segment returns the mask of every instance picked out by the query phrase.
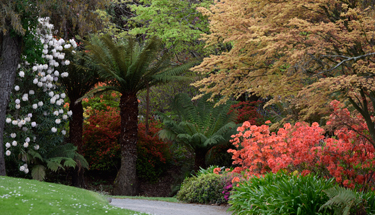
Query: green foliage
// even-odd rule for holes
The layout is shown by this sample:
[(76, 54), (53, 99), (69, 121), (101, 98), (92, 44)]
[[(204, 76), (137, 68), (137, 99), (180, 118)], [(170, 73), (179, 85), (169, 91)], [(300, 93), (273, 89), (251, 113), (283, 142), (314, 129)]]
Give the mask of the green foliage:
[(196, 177), (198, 177), (205, 174), (210, 174), (214, 172), (212, 171), (216, 168), (219, 168), (219, 166), (215, 165), (210, 165), (212, 166), (207, 167), (209, 168), (203, 169), (201, 166), (198, 172), (196, 173)]
[(323, 205), (321, 206), (320, 210), (328, 208), (333, 208), (335, 212), (335, 215), (339, 215), (362, 214), (366, 214), (368, 213), (373, 214), (375, 211), (375, 194), (371, 191), (367, 193), (359, 192), (359, 193), (349, 189), (341, 187), (333, 187), (324, 191), (330, 199)]
[(323, 191), (334, 186), (333, 179), (329, 180), (322, 179), (315, 176), (290, 175), (280, 172), (276, 174), (269, 173), (264, 176), (258, 177), (254, 176), (250, 180), (242, 182), (239, 187), (234, 187), (229, 203), (232, 205), (230, 209), (236, 214), (266, 214), (305, 215), (309, 214), (313, 215), (320, 214), (330, 214), (331, 210), (325, 209), (322, 213), (318, 213), (319, 208), (329, 199)]
[(185, 179), (182, 184), (181, 188), (176, 197), (178, 200), (190, 203), (215, 204), (225, 203), (224, 195), (222, 192), (225, 185), (225, 181), (223, 180), (221, 175), (219, 175), (212, 173), (202, 174), (196, 178), (195, 176)]
[(204, 7), (208, 8), (213, 1), (211, 0), (207, 0), (199, 1), (199, 3), (193, 3), (193, 1), (158, 0), (141, 0), (143, 4), (131, 5), (132, 10), (136, 12), (136, 16), (131, 19), (138, 25), (129, 32), (134, 35), (141, 34), (145, 34), (150, 37), (156, 36), (162, 40), (166, 44), (167, 48), (172, 48), (175, 52), (189, 51), (193, 51), (196, 53), (203, 53), (204, 42), (197, 41), (202, 33), (208, 33), (208, 19), (195, 9), (198, 7)]
[[(96, 93), (103, 91), (117, 91), (121, 93), (131, 93), (135, 94), (142, 90), (155, 85), (168, 82), (174, 80), (186, 80), (186, 78), (179, 76), (191, 67), (195, 65), (197, 62), (186, 64), (176, 67), (172, 67), (169, 61), (170, 55), (162, 50), (162, 43), (154, 37), (145, 43), (139, 43), (134, 38), (126, 37), (115, 41), (108, 35), (100, 37), (91, 36), (90, 41), (85, 41), (85, 48), (90, 51), (86, 59), (92, 66), (97, 68), (100, 77), (107, 81), (107, 85), (95, 89), (87, 93), (85, 97), (91, 97)], [(161, 55), (160, 60), (158, 57)]]
[(183, 93), (175, 96), (174, 100), (171, 106), (174, 112), (176, 112), (179, 117), (175, 120), (164, 114), (160, 114), (163, 120), (164, 129), (159, 132), (159, 136), (163, 139), (167, 139), (173, 141), (184, 144), (191, 148), (195, 151), (199, 150), (205, 152), (205, 154), (213, 147), (219, 145), (228, 145), (230, 137), (235, 132), (236, 126), (234, 122), (236, 115), (234, 112), (227, 114), (231, 105), (230, 103), (216, 107), (214, 107), (214, 103), (206, 101), (209, 96), (205, 96), (199, 100), (196, 105), (192, 102), (190, 97), (187, 94)]

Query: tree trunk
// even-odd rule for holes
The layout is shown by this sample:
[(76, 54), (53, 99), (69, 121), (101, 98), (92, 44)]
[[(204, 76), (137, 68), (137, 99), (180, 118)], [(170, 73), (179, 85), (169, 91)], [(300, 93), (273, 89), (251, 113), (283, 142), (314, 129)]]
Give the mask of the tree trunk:
[[(71, 97), (69, 98), (71, 102), (69, 108), (73, 113), (72, 118), (69, 125), (70, 129), (69, 134), (70, 143), (73, 143), (77, 148), (78, 153), (82, 154), (83, 140), (83, 120), (84, 122), (83, 115), (83, 109), (82, 102), (76, 103), (77, 98), (73, 98)], [(72, 185), (74, 185), (72, 186), (85, 188), (86, 186), (85, 182), (84, 181), (84, 169), (79, 166), (78, 166), (73, 170)]]
[(137, 195), (139, 191), (138, 186), (138, 181), (136, 173), (137, 148), (138, 130), (138, 103), (137, 98), (135, 93), (123, 93), (120, 99), (121, 132), (120, 134), (121, 156), (121, 166), (116, 177), (114, 185), (113, 195), (122, 195), (133, 196)]
[(0, 52), (0, 175), (6, 175), (5, 161), (4, 154), (5, 156), (4, 147), (4, 143), (3, 138), (4, 130), (5, 126), (6, 112), (15, 80), (17, 69), (19, 62), (21, 54), (22, 38), (18, 36), (12, 37), (8, 34), (4, 35), (0, 32), (0, 45), (1, 43)]
[(195, 149), (195, 160), (194, 171), (197, 172), (198, 172), (200, 168), (198, 167), (202, 167), (204, 170), (206, 167), (205, 157), (207, 152), (207, 151), (203, 149), (199, 148), (197, 149)]
[(149, 102), (150, 104), (149, 98), (150, 88), (148, 82), (147, 84), (146, 100), (146, 109), (145, 124), (145, 136), (147, 136), (149, 132)]

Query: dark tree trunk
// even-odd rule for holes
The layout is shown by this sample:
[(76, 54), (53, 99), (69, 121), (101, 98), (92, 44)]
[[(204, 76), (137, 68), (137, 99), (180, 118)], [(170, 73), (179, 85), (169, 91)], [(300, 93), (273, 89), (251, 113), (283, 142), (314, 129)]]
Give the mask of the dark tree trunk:
[[(73, 113), (72, 118), (69, 125), (70, 129), (69, 134), (70, 143), (72, 143), (76, 146), (77, 146), (78, 153), (82, 153), (83, 139), (82, 140), (83, 132), (83, 107), (81, 102), (77, 103), (75, 103), (77, 99), (78, 98), (74, 98), (70, 97), (70, 101), (71, 101), (69, 108)], [(84, 168), (82, 168), (78, 163), (78, 166), (73, 170), (72, 185), (76, 187), (81, 187), (85, 189), (86, 185), (84, 181)]]
[(138, 103), (137, 98), (135, 93), (123, 93), (120, 100), (121, 131), (120, 135), (121, 155), (121, 166), (118, 172), (117, 176), (115, 180), (113, 195), (122, 195), (133, 196), (137, 195), (139, 191), (138, 186), (138, 181), (136, 173), (137, 148), (138, 130)]
[(195, 150), (195, 161), (194, 170), (195, 172), (199, 171), (199, 167), (202, 167), (204, 170), (206, 167), (205, 157), (207, 152), (207, 151), (203, 149), (198, 148), (198, 149)]
[(145, 136), (147, 136), (149, 132), (149, 105), (150, 101), (149, 98), (150, 88), (147, 82), (147, 86), (146, 101), (146, 109), (145, 124)]
[(0, 81), (0, 175), (6, 175), (5, 160), (4, 144), (3, 137), (5, 125), (6, 114), (6, 110), (8, 106), (10, 98), (10, 95), (12, 91), (15, 80), (17, 69), (19, 62), (21, 54), (22, 38), (17, 36), (13, 37), (8, 34), (4, 35), (0, 33)]

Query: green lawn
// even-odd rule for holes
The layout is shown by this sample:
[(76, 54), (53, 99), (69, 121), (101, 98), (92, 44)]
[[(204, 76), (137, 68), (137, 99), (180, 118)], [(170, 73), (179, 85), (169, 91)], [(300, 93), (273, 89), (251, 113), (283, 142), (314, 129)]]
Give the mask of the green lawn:
[(61, 214), (86, 214), (95, 215), (110, 214), (112, 215), (117, 214), (126, 215), (145, 214), (111, 206), (105, 197), (95, 192), (68, 186), (32, 180), (22, 179), (2, 176), (0, 179), (0, 215), (28, 215)]

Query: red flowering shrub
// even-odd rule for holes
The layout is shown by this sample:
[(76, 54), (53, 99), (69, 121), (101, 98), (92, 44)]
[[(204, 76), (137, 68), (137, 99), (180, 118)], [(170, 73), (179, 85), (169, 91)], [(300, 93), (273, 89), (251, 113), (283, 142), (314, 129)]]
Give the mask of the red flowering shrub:
[[(120, 117), (118, 109), (107, 106), (107, 110), (91, 110), (87, 111), (89, 118), (84, 122), (83, 141), (83, 154), (88, 161), (91, 169), (96, 170), (105, 171), (114, 169), (115, 166), (119, 167), (121, 149), (118, 141), (120, 133)], [(145, 136), (145, 127), (144, 123), (138, 123), (138, 136), (137, 151), (138, 155), (137, 164), (137, 173), (138, 177), (149, 181), (156, 180), (166, 168), (168, 164), (168, 160), (170, 156), (169, 148), (169, 144), (160, 140), (156, 134), (161, 128), (157, 122), (150, 122), (149, 134)]]
[(83, 154), (88, 161), (90, 165), (90, 169), (99, 170), (108, 170), (115, 166), (116, 166), (116, 160), (118, 163), (120, 156), (120, 146), (118, 140), (120, 133), (120, 118), (119, 111), (115, 108), (107, 106), (107, 111), (94, 110), (96, 109), (85, 111), (90, 117), (85, 121), (83, 129)]
[(257, 106), (262, 102), (258, 101), (255, 101), (251, 102), (247, 101), (243, 101), (236, 104), (232, 105), (231, 106), (230, 111), (227, 113), (229, 114), (234, 111), (237, 113), (236, 124), (242, 123), (246, 121), (247, 121), (251, 124), (256, 125), (260, 125), (263, 121), (263, 117), (257, 111)]
[[(288, 123), (276, 133), (270, 133), (268, 124), (260, 126), (252, 125), (248, 122), (243, 123), (243, 126), (238, 128), (239, 133), (233, 136), (232, 142), (238, 150), (228, 150), (228, 152), (233, 153), (234, 164), (240, 165), (235, 170), (235, 172), (247, 171), (247, 175), (260, 175), (270, 171), (276, 172), (282, 169), (291, 172), (297, 170), (305, 174), (313, 172), (323, 177), (334, 177), (337, 182), (347, 187), (353, 188), (356, 184), (358, 188), (367, 189), (373, 182), (373, 173), (375, 169), (375, 151), (373, 146), (366, 137), (366, 124), (360, 116), (356, 116), (352, 121), (357, 123), (349, 126), (341, 126), (335, 133), (337, 139), (323, 137), (324, 129), (320, 128), (318, 123), (313, 123), (311, 127), (306, 123), (297, 123), (293, 126)], [(345, 109), (339, 108), (339, 103), (335, 101), (331, 103), (335, 110), (327, 124), (339, 124), (334, 120), (351, 117), (350, 112)]]

